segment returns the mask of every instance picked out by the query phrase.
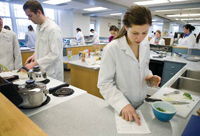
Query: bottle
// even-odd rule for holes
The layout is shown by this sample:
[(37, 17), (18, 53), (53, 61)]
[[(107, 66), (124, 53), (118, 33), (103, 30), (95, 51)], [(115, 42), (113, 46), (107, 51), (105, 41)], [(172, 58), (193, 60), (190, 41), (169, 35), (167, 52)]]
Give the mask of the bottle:
[(68, 59), (71, 59), (72, 57), (72, 53), (71, 49), (69, 49), (68, 53), (67, 57), (68, 55)]
[(90, 50), (88, 48), (88, 57), (90, 57)]

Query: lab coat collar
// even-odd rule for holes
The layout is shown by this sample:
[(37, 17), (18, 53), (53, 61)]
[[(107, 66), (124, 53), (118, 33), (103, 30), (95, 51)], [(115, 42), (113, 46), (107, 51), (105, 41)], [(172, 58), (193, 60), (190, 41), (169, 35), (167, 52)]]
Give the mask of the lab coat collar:
[(38, 25), (39, 31), (43, 31), (44, 28), (48, 26), (50, 21), (51, 21), (51, 19), (47, 17), (47, 19), (42, 23), (44, 24)]
[[(133, 52), (128, 44), (125, 36), (123, 36), (123, 37), (119, 39), (119, 43), (120, 43), (119, 45), (120, 49), (126, 51), (124, 52), (132, 58), (132, 59), (137, 60)], [(146, 39), (146, 38), (140, 43), (139, 48), (139, 61), (142, 62), (146, 53), (147, 47), (149, 45), (147, 40)]]

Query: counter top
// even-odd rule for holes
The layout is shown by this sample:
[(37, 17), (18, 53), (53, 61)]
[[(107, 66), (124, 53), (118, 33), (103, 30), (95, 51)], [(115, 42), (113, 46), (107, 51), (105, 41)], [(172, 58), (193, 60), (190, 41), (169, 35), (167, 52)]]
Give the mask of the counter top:
[(100, 45), (105, 45), (109, 43), (91, 43), (93, 44), (88, 44), (80, 45), (72, 46), (68, 45), (70, 46), (67, 45), (63, 48), (70, 48), (83, 47), (87, 46)]

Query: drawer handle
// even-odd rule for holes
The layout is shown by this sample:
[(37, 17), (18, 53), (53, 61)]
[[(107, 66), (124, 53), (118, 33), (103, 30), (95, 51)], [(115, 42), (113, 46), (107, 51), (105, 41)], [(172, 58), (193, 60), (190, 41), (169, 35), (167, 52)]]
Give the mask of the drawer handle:
[(172, 75), (174, 75), (174, 73), (169, 73)]
[(175, 67), (173, 66), (170, 67), (173, 69), (175, 69)]

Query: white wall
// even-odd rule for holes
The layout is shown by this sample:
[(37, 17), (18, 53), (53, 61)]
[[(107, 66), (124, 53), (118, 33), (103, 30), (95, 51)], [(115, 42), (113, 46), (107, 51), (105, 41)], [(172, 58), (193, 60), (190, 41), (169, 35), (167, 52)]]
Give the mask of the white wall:
[(98, 21), (99, 21), (99, 32), (98, 32), (100, 37), (110, 37), (111, 35), (109, 31), (110, 26), (109, 28), (108, 23), (112, 24), (110, 25), (114, 25), (118, 27), (118, 20), (116, 19), (101, 17), (100, 17)]
[(89, 36), (90, 28), (90, 16), (84, 16), (81, 14), (77, 13), (73, 13), (73, 36), (75, 37), (77, 33), (76, 30), (76, 28), (80, 28), (83, 33), (84, 36)]

